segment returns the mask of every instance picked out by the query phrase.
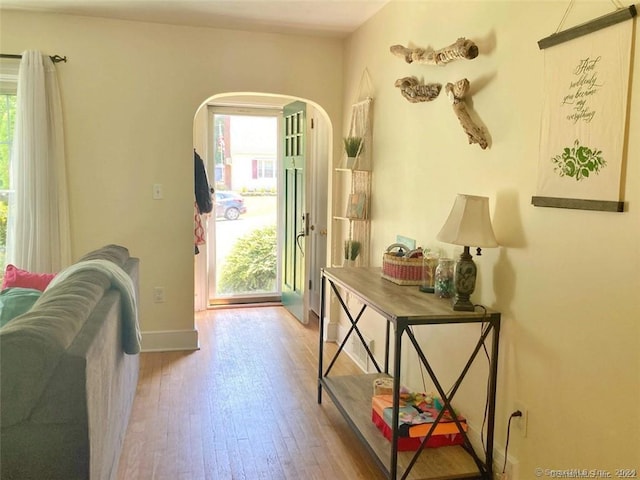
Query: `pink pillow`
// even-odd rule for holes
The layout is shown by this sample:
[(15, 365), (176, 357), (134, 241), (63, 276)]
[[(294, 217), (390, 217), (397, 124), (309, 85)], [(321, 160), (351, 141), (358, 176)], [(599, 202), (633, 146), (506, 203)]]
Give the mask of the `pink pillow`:
[(9, 263), (6, 268), (3, 281), (1, 288), (3, 290), (6, 288), (15, 287), (30, 288), (44, 291), (48, 285), (55, 276), (55, 273), (32, 273), (21, 269)]

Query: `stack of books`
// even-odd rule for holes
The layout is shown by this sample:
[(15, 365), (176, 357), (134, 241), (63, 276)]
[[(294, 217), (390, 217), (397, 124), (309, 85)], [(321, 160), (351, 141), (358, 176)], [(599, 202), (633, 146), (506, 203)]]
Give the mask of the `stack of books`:
[[(432, 426), (440, 411), (432, 405), (428, 405), (423, 402), (419, 404), (401, 400), (399, 408), (398, 445), (398, 451), (416, 450), (420, 448), (423, 440)], [(457, 426), (448, 412), (446, 412), (436, 426), (434, 431), (424, 446), (429, 448), (456, 445), (464, 444), (464, 439)], [(372, 399), (372, 421), (389, 441), (392, 436), (392, 421), (393, 404), (391, 395), (385, 394), (383, 395), (374, 395)], [(466, 421), (461, 415), (456, 415), (465, 433), (468, 427)]]

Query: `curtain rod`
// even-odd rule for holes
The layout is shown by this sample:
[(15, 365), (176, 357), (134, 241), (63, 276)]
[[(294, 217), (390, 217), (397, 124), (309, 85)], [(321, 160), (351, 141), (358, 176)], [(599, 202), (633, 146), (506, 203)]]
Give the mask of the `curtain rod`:
[[(65, 62), (66, 64), (67, 60), (66, 56), (63, 57), (59, 55), (52, 55), (54, 56), (49, 56), (53, 63)], [(23, 55), (17, 54), (4, 54), (0, 53), (0, 58), (4, 58), (21, 59)]]

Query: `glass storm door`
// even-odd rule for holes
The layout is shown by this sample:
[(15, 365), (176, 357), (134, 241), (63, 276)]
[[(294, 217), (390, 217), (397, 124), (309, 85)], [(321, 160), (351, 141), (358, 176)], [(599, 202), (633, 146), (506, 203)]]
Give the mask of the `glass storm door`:
[(214, 211), (208, 221), (210, 231), (208, 247), (209, 303), (215, 305), (279, 301), (281, 280), (279, 247), (277, 231), (281, 228), (278, 213), (278, 158), (281, 154), (279, 147), (281, 139), (281, 111), (272, 109), (261, 109), (212, 107), (210, 111), (211, 141), (209, 180), (215, 186)]

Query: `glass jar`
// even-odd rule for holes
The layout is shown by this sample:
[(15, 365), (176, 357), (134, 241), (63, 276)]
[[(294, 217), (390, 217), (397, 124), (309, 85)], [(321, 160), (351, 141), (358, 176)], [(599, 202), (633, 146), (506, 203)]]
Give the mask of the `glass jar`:
[(437, 266), (439, 258), (439, 253), (431, 251), (426, 251), (423, 256), (422, 273), (422, 282), (420, 288), (421, 291), (430, 293), (434, 293), (435, 274), (435, 270)]
[(435, 295), (440, 298), (451, 298), (454, 293), (454, 260), (449, 258), (440, 258), (435, 273)]

